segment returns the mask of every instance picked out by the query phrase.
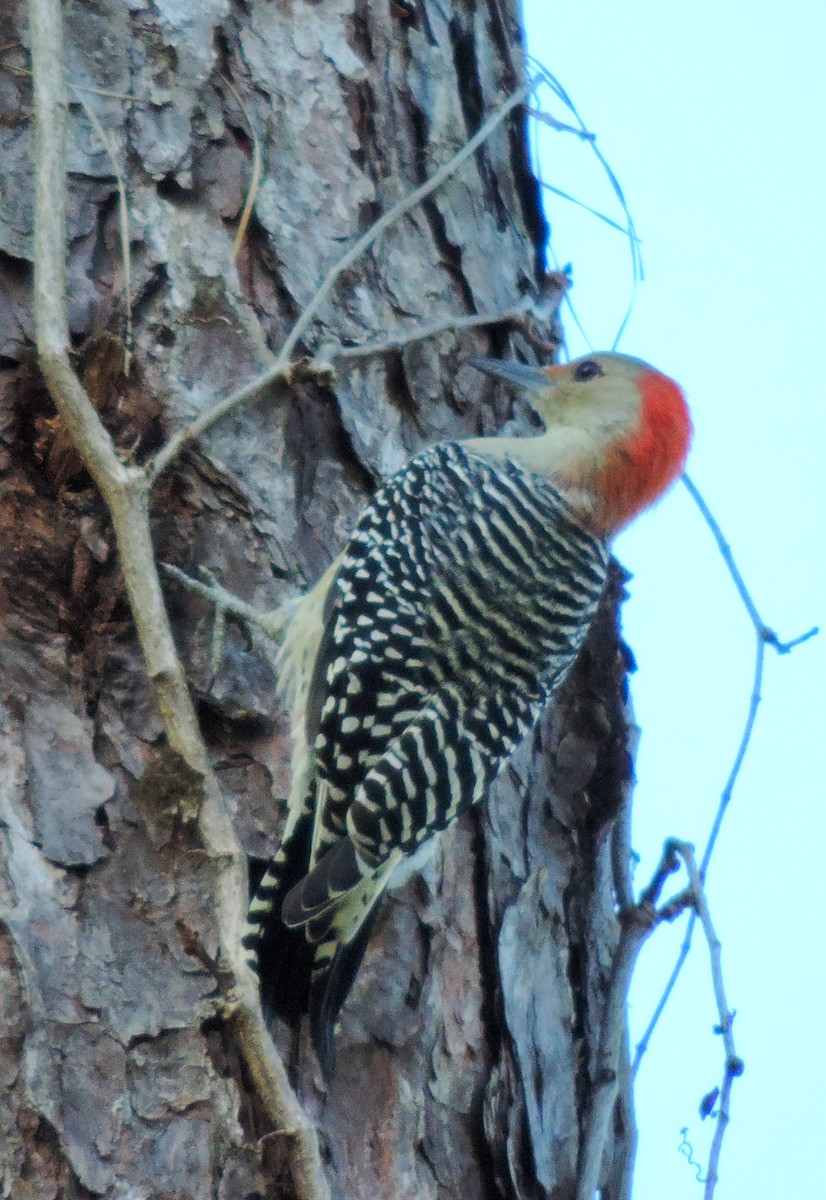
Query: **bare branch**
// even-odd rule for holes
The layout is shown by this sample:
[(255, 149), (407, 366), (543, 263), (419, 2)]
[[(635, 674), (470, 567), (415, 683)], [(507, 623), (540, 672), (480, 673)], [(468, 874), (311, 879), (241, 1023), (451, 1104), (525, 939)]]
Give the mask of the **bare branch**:
[[(590, 135), (574, 103), (558, 79), (539, 61), (529, 55), (529, 60), (539, 71), (541, 79), (549, 86), (552, 92), (567, 109), (576, 123), (573, 128), (588, 144), (603, 170), (627, 220), (626, 231), (628, 238), (632, 269), (632, 287), (628, 305), (612, 344), (612, 349), (616, 349), (620, 342), (633, 310), (639, 283), (644, 279), (644, 273), (639, 241), (630, 209), (618, 180), (607, 160), (598, 147), (595, 138)], [(589, 341), (570, 301), (570, 297), (565, 298), (574, 319), (587, 341)]]
[(234, 263), (239, 252), (247, 230), (259, 188), (263, 167), (261, 144), (256, 128), (238, 92), (232, 83), (225, 75), (221, 77), (239, 106), (249, 129), (253, 147), (252, 168), (246, 196), (232, 248), (231, 258)]
[(290, 1083), (282, 1060), (267, 1030), (259, 1003), (249, 1004), (244, 1000), (232, 1011), (231, 1022), (244, 1056), (244, 1060), (256, 1089), (277, 1132), (289, 1139), (289, 1161), (297, 1200), (329, 1200), (330, 1193), (323, 1171), (316, 1130), (307, 1117)]
[(665, 883), (672, 873), (679, 868), (679, 843), (668, 841), (650, 881), (636, 905), (624, 909), (620, 915), (620, 935), (613, 959), (600, 1026), (600, 1035), (578, 1169), (576, 1200), (592, 1200), (598, 1188), (605, 1145), (619, 1088), (620, 1056), (625, 1045), (628, 991), (637, 957), (645, 940), (662, 921), (672, 919), (676, 912), (693, 900), (693, 892), (679, 894), (677, 906), (673, 900), (658, 910), (656, 906)]
[(334, 349), (333, 356), (336, 360), (349, 360), (395, 352), (415, 342), (435, 337), (444, 332), (465, 330), (516, 321), (528, 314), (537, 316), (535, 300), (527, 296), (511, 309), (496, 313), (449, 315), (439, 320), (383, 340)]
[(671, 844), (684, 863), (694, 897), (694, 906), (708, 943), (711, 965), (711, 971), (719, 1019), (719, 1031), (723, 1039), (727, 1058), (739, 1061), (735, 1048), (732, 1031), (733, 1015), (729, 1009), (726, 998), (722, 973), (721, 954), (721, 945), (713, 926), (709, 912), (702, 879), (695, 857), (693, 847), (687, 843), (676, 841)]
[(292, 614), (294, 601), (288, 599), (274, 609), (262, 612), (226, 589), (216, 581), (211, 572), (201, 567), (202, 580), (195, 579), (171, 564), (159, 563), (161, 574), (173, 580), (189, 591), (204, 598), (214, 609), (214, 619), (210, 663), (210, 668), (214, 673), (219, 670), (223, 652), (227, 617), (232, 616), (249, 626), (259, 628), (266, 637), (276, 643), (280, 641), (287, 621)]
[(275, 1127), (291, 1136), (290, 1162), (296, 1193), (302, 1200), (325, 1200), (328, 1196), (315, 1132), (303, 1113), (265, 1027), (254, 977), (244, 963), (239, 944), (246, 892), (244, 857), (215, 781), (208, 768), (206, 751), (166, 616), (151, 544), (148, 517), (148, 480), (143, 470), (123, 465), (70, 361), (65, 274), (65, 127), (67, 110), (62, 60), (63, 34), (60, 0), (29, 0), (29, 22), (32, 51), (35, 124), (35, 318), (39, 361), (46, 384), (67, 431), (107, 504), (117, 540), (119, 559), (138, 636), (169, 744), (204, 783), (197, 828), (204, 848), (220, 867), (217, 875), (216, 920), (221, 955), (233, 1001), (229, 1013), (244, 1059)]
[(820, 631), (816, 626), (787, 642), (783, 642), (773, 630), (764, 623), (759, 613), (736, 563), (730, 546), (712, 512), (701, 493), (688, 475), (683, 474), (682, 481), (698, 508), (713, 536), (743, 604), (756, 631), (763, 642), (771, 646), (780, 654), (788, 653), (797, 646), (815, 636)]
[(446, 163), (421, 185), (388, 209), (333, 265), (293, 326), (272, 365), (261, 374), (173, 435), (157, 455), (150, 473), (152, 484), (170, 464), (188, 442), (199, 436), (214, 423), (251, 400), (265, 388), (284, 377), (290, 368), (293, 351), (310, 326), (340, 277), (382, 234), (402, 216), (413, 209), (444, 183), (474, 153), (505, 119), (542, 81), (540, 76), (535, 76), (516, 90), (482, 125), (474, 136)]
[[(116, 99), (141, 106), (148, 106), (150, 102), (132, 94), (80, 85), (70, 79), (66, 80), (75, 92)], [(32, 78), (33, 71), (0, 61), (0, 68), (14, 75)], [(15, 40), (0, 47), (0, 56), (10, 51), (24, 48), (20, 41)]]
[(504, 120), (540, 83), (541, 79), (537, 76), (520, 86), (482, 125), (477, 132), (455, 155), (420, 186), (392, 206), (371, 227), (338, 261), (328, 272), (322, 283), (289, 334), (278, 357), (287, 360), (342, 274), (390, 227), (402, 216), (416, 207), (453, 175), (459, 168), (488, 138)]
[(329, 376), (334, 362), (339, 359), (349, 360), (395, 352), (406, 346), (451, 330), (461, 330), (511, 322), (530, 316), (536, 319), (551, 315), (551, 304), (528, 297), (512, 308), (496, 313), (470, 314), (450, 314), (435, 322), (420, 326), (391, 338), (345, 347), (332, 340), (323, 342), (313, 359), (281, 361), (281, 355), (269, 368), (171, 437), (150, 467), (150, 487), (184, 447), (223, 417), (252, 401), (267, 387), (282, 381), (288, 382), (299, 371), (307, 375)]
[[(700, 864), (700, 879), (705, 881), (713, 852), (751, 740), (761, 697), (766, 645), (772, 646), (778, 653), (786, 653), (818, 633), (817, 626), (788, 642), (783, 642), (763, 621), (735, 561), (730, 547), (717, 521), (699, 490), (688, 476), (684, 474), (683, 481), (712, 534), (755, 631), (756, 639), (753, 681), (744, 727), (726, 783), (721, 794)], [(651, 1039), (678, 980), (691, 948), (698, 913), (692, 912), (673, 968), (646, 1028), (636, 1047), (632, 1067), (632, 1078), (636, 1076)]]
[(597, 135), (583, 128), (566, 124), (546, 113), (530, 106), (526, 106), (526, 112), (535, 119), (559, 132), (569, 133), (585, 141), (595, 141)]
[(121, 259), (124, 275), (125, 349), (123, 369), (124, 375), (129, 376), (132, 350), (131, 256), (129, 226), (129, 215), (125, 181), (120, 166), (115, 148), (110, 138), (93, 109), (83, 97), (82, 92), (86, 90), (72, 85), (72, 90), (77, 93), (78, 99), (95, 131), (111, 163), (118, 193), (118, 219)]
[(58, 0), (30, 0), (36, 147), (35, 246), (35, 318), (39, 360), (44, 379), (64, 425), (109, 508), (119, 545), (121, 568), (156, 696), (170, 735), (170, 744), (194, 768), (201, 770), (205, 761), (195, 714), (168, 627), (149, 537), (146, 481), (141, 471), (121, 463), (110, 437), (72, 367), (66, 303), (65, 262), (65, 129), (67, 107), (62, 67), (62, 25)]
[(733, 1013), (728, 1006), (723, 979), (720, 943), (710, 917), (701, 874), (696, 862), (692, 847), (685, 843), (674, 843), (675, 849), (683, 861), (688, 874), (693, 895), (695, 911), (703, 929), (708, 946), (712, 979), (719, 1020), (717, 1031), (723, 1039), (725, 1054), (723, 1077), (718, 1103), (717, 1121), (706, 1174), (704, 1200), (713, 1200), (718, 1176), (718, 1168), (723, 1138), (730, 1119), (730, 1099), (733, 1080), (743, 1073), (744, 1065), (736, 1050), (733, 1035)]
[[(713, 983), (719, 1018), (718, 1030), (724, 1041), (726, 1063), (716, 1131), (707, 1179), (715, 1181), (722, 1139), (729, 1113), (728, 1104), (732, 1079), (743, 1072), (743, 1064), (735, 1049), (732, 1032), (733, 1015), (728, 1008), (722, 976), (721, 947), (710, 918), (701, 875), (691, 845), (675, 839), (668, 839), (649, 882), (636, 905), (622, 909), (620, 915), (620, 936), (613, 960), (600, 1027), (600, 1036), (578, 1170), (576, 1200), (592, 1200), (598, 1188), (603, 1155), (611, 1118), (617, 1098), (620, 1057), (625, 1043), (628, 992), (637, 957), (644, 942), (660, 923), (673, 920), (688, 908), (692, 908), (691, 920), (700, 920), (708, 942)], [(683, 862), (688, 878), (688, 886), (661, 904), (660, 897), (666, 882)], [(706, 1185), (705, 1200), (713, 1200), (714, 1182)]]
[(665, 842), (661, 857), (656, 867), (649, 884), (641, 893), (639, 905), (653, 906), (657, 904), (666, 881), (679, 867), (679, 861), (674, 846), (673, 841), (670, 839)]
[(631, 232), (625, 227), (603, 213), (562, 189), (543, 180), (541, 184), (543, 189), (566, 200), (587, 212), (626, 237), (631, 237), (641, 243), (641, 240), (635, 232)]

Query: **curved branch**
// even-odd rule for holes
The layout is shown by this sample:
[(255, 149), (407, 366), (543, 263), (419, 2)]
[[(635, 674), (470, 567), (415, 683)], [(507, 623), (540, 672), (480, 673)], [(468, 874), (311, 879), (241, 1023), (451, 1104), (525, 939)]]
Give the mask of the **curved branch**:
[[(699, 510), (715, 541), (754, 629), (756, 638), (754, 674), (745, 723), (729, 774), (721, 794), (699, 867), (700, 880), (704, 882), (721, 828), (752, 737), (761, 697), (766, 645), (771, 646), (783, 655), (819, 633), (817, 626), (785, 643), (763, 620), (739, 570), (727, 539), (702, 494), (687, 474), (682, 476), (682, 481)], [(685, 934), (672, 970), (646, 1028), (635, 1049), (631, 1075), (635, 1077), (651, 1039), (673, 991), (689, 954), (698, 917), (696, 911), (690, 915)]]
[(713, 1200), (718, 1178), (718, 1167), (724, 1135), (730, 1119), (730, 1098), (733, 1081), (743, 1073), (744, 1065), (736, 1050), (733, 1034), (734, 1014), (729, 1008), (726, 996), (722, 969), (721, 944), (714, 928), (709, 911), (700, 870), (697, 865), (692, 847), (685, 843), (674, 842), (674, 846), (687, 871), (693, 896), (694, 912), (703, 929), (708, 945), (712, 980), (719, 1020), (716, 1031), (722, 1036), (725, 1052), (723, 1077), (719, 1097), (716, 1123), (705, 1181), (704, 1200)]
[(326, 1200), (328, 1193), (315, 1132), (301, 1109), (264, 1024), (254, 977), (242, 960), (239, 933), (246, 893), (244, 856), (212, 774), (184, 674), (176, 652), (161, 593), (148, 522), (149, 479), (142, 470), (124, 465), (72, 366), (66, 300), (65, 247), (65, 144), (66, 102), (63, 69), (61, 0), (29, 0), (29, 22), (32, 52), (35, 126), (35, 316), (38, 356), (43, 376), (62, 422), (105, 501), (115, 531), (119, 560), (140, 645), (171, 749), (194, 771), (203, 791), (198, 813), (198, 830), (203, 847), (218, 864), (215, 914), (227, 989), (235, 997), (229, 1014), (245, 1061), (274, 1126), (292, 1139), (289, 1158), (296, 1194), (303, 1200)]
[(758, 635), (764, 643), (771, 646), (780, 654), (788, 653), (794, 648), (818, 634), (820, 628), (816, 626), (788, 641), (781, 641), (777, 633), (765, 624), (760, 615), (736, 563), (730, 546), (720, 526), (702, 494), (688, 475), (684, 473), (682, 481), (699, 510), (715, 541), (728, 570), (740, 598)]
[[(700, 865), (700, 878), (704, 881), (708, 870), (710, 859), (751, 739), (760, 702), (765, 655), (765, 643), (758, 631), (756, 642), (754, 678), (744, 726), (732, 766), (718, 805)], [(651, 1039), (673, 991), (691, 948), (697, 917), (696, 911), (691, 912), (687, 925), (685, 935), (670, 975), (646, 1028), (636, 1047), (631, 1070), (632, 1080), (636, 1076)]]
[(191, 700), (167, 622), (149, 535), (146, 479), (140, 470), (124, 465), (71, 364), (65, 280), (65, 131), (67, 107), (62, 60), (62, 26), (60, 6), (55, 0), (30, 0), (35, 136), (36, 180), (34, 237), (35, 321), (39, 363), (46, 385), (70, 437), (107, 504), (116, 533), (121, 568), (149, 674), (168, 731), (170, 744), (194, 769), (202, 771), (206, 761)]

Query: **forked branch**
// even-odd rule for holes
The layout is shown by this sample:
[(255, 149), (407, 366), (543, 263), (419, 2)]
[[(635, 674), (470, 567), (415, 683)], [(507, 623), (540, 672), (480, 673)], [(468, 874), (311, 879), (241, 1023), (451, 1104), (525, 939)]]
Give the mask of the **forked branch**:
[[(739, 569), (730, 546), (719, 524), (700, 491), (688, 476), (684, 474), (683, 482), (711, 533), (754, 630), (755, 638), (755, 653), (752, 683), (743, 727), (729, 774), (721, 793), (699, 866), (699, 877), (704, 885), (710, 862), (752, 738), (762, 694), (766, 647), (773, 647), (778, 654), (786, 654), (818, 634), (817, 626), (788, 641), (781, 640), (775, 631), (765, 623)], [(672, 970), (635, 1051), (632, 1067), (632, 1078), (636, 1076), (660, 1019), (667, 1006), (689, 954), (699, 914), (695, 911), (690, 914), (685, 934)]]
[[(723, 1038), (725, 1063), (717, 1113), (717, 1123), (705, 1183), (705, 1200), (713, 1200), (722, 1141), (729, 1118), (729, 1102), (733, 1079), (743, 1073), (743, 1063), (737, 1054), (732, 1032), (733, 1014), (728, 1008), (723, 979), (720, 944), (712, 923), (699, 869), (691, 845), (669, 838), (649, 883), (634, 906), (623, 908), (620, 914), (620, 937), (614, 956), (606, 997), (578, 1174), (576, 1200), (592, 1200), (598, 1188), (603, 1155), (617, 1096), (620, 1056), (623, 1047), (629, 989), (636, 959), (645, 941), (663, 921), (672, 921), (686, 909), (701, 923), (709, 948), (712, 982), (718, 1013), (717, 1033)], [(661, 904), (660, 898), (668, 879), (682, 864), (688, 877), (688, 885)]]
[(285, 1071), (264, 1024), (254, 978), (240, 956), (240, 927), (247, 890), (243, 854), (207, 762), (206, 751), (167, 619), (153, 554), (148, 517), (148, 478), (141, 469), (124, 466), (71, 364), (65, 281), (65, 138), (66, 102), (63, 69), (61, 0), (29, 0), (35, 119), (35, 316), (39, 359), (43, 376), (59, 415), (107, 505), (116, 535), (119, 559), (142, 652), (171, 747), (202, 781), (203, 793), (198, 816), (198, 835), (217, 868), (216, 920), (227, 991), (232, 998), (231, 1015), (239, 1046), (273, 1125), (289, 1138), (288, 1156), (296, 1194), (302, 1200), (326, 1200), (329, 1194), (322, 1170), (316, 1135), (288, 1082)]
[(743, 1073), (744, 1065), (736, 1050), (733, 1034), (734, 1013), (729, 1009), (724, 986), (720, 943), (711, 920), (700, 871), (697, 865), (692, 847), (686, 843), (674, 842), (674, 847), (684, 864), (689, 877), (694, 910), (704, 932), (709, 951), (711, 975), (718, 1014), (718, 1024), (715, 1030), (724, 1042), (724, 1067), (721, 1087), (719, 1091), (715, 1131), (706, 1172), (704, 1200), (712, 1200), (718, 1178), (718, 1168), (723, 1138), (730, 1119), (730, 1099), (733, 1080)]
[[(150, 478), (153, 483), (188, 443), (225, 416), (254, 399), (267, 387), (284, 378), (293, 368), (292, 357), (295, 349), (344, 272), (373, 245), (385, 231), (435, 191), (461, 167), (507, 117), (542, 81), (541, 76), (535, 76), (517, 89), (487, 119), (472, 138), (447, 162), (422, 184), (389, 208), (333, 265), (296, 321), (270, 367), (248, 383), (209, 409), (172, 436), (158, 454), (150, 471)], [(489, 323), (490, 319), (483, 319), (480, 323)]]

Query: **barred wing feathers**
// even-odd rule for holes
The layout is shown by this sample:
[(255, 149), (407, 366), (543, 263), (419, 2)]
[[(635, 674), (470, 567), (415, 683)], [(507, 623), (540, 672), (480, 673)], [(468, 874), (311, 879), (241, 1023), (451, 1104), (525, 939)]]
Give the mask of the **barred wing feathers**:
[(333, 1023), (360, 962), (378, 900), (398, 865), (486, 793), (493, 779), (570, 669), (598, 605), (609, 561), (606, 546), (583, 528), (548, 482), (512, 464), (492, 461), (455, 443), (445, 443), (421, 454), (382, 486), (362, 515), (333, 580), (307, 704), (307, 732), (313, 766), (305, 812), (312, 811), (314, 825), (307, 874), (288, 890), (280, 912), (293, 937), (303, 929), (314, 950), (311, 1014), (319, 1056), (331, 1064)]

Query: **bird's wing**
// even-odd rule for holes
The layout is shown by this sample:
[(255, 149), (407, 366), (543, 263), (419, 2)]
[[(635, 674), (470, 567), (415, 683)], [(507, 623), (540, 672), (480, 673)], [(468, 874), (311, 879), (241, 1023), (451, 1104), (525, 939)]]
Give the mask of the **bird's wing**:
[[(326, 784), (326, 803), (318, 815), (313, 865), (348, 831), (366, 863), (376, 865), (397, 847), (407, 853), (479, 797), (573, 662), (604, 586), (608, 557), (604, 544), (585, 532), (550, 486), (510, 465), (489, 461), (448, 442), (418, 456), (379, 490), (360, 520), (339, 567), (315, 669), (308, 719), (316, 776)], [(450, 769), (454, 751), (460, 761)]]
[(361, 518), (330, 585), (306, 707), (306, 737), (312, 768), (307, 807), (315, 807), (311, 870), (288, 890), (280, 911), (289, 938), (303, 932), (315, 951), (310, 1005), (313, 1035), (322, 1063), (331, 1064), (333, 1023), (358, 968), (378, 901), (397, 864), (486, 793), (488, 786), (573, 662), (603, 589), (608, 557), (604, 545), (581, 528), (550, 485), (510, 464), (490, 461), (452, 442), (421, 454), (380, 488)]

